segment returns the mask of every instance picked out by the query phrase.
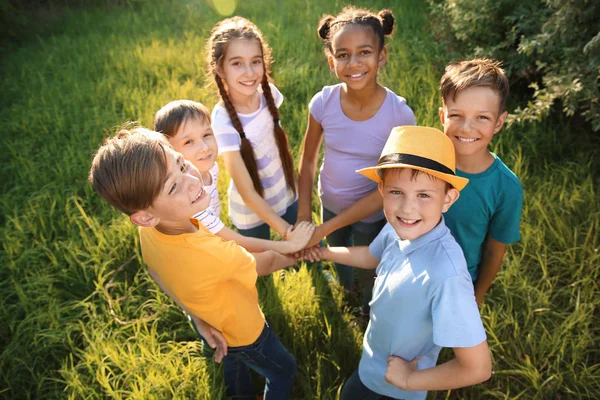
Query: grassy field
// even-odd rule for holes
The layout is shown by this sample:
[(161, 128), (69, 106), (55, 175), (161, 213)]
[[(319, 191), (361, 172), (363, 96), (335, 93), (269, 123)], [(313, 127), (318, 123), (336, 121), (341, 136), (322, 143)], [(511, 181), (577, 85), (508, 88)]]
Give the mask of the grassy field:
[[(130, 119), (151, 127), (154, 112), (170, 100), (184, 98), (199, 100), (211, 108), (217, 99), (204, 74), (204, 42), (212, 25), (222, 17), (202, 1), (169, 0), (66, 13), (58, 25), (5, 55), (1, 62), (0, 101), (1, 159), (0, 218), (0, 397), (13, 399), (30, 398), (121, 398), (146, 399), (181, 398), (218, 399), (224, 394), (220, 367), (201, 356), (200, 347), (181, 312), (152, 282), (142, 264), (135, 227), (95, 195), (85, 180), (93, 152), (112, 128)], [(571, 130), (566, 120), (541, 125), (513, 126), (497, 136), (492, 147), (520, 178), (526, 191), (520, 242), (510, 247), (504, 265), (481, 310), (494, 360), (494, 374), (488, 382), (467, 389), (429, 394), (430, 398), (539, 399), (600, 399), (600, 295), (600, 243), (600, 148), (597, 137)], [(293, 396), (298, 399), (336, 399), (344, 382), (358, 365), (364, 323), (351, 316), (349, 303), (338, 286), (331, 285), (311, 266), (303, 265), (258, 281), (262, 308), (282, 341), (298, 360), (299, 369)], [(235, 12), (251, 19), (261, 28), (274, 51), (274, 79), (286, 98), (281, 115), (297, 157), (306, 122), (308, 101), (323, 85), (337, 82), (329, 72), (316, 33), (316, 24), (323, 13), (337, 13), (343, 4), (339, 1), (289, 0), (285, 8), (275, 0), (242, 1)], [(353, 3), (374, 8), (392, 7), (399, 23), (389, 46), (389, 58), (380, 82), (407, 99), (420, 125), (439, 126), (437, 83), (444, 64), (452, 58), (429, 33), (425, 2), (361, 1)], [(225, 194), (226, 176), (219, 182)]]

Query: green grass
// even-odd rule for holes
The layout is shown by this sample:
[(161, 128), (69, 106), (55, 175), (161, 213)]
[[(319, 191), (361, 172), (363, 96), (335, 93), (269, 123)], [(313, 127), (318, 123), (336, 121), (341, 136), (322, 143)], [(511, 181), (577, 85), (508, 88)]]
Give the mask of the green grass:
[[(168, 2), (134, 2), (134, 6), (110, 6), (97, 10), (70, 12), (52, 31), (9, 52), (2, 60), (0, 123), (1, 131), (0, 248), (0, 398), (220, 398), (224, 394), (221, 367), (203, 358), (193, 332), (176, 306), (155, 286), (142, 266), (135, 227), (95, 195), (85, 180), (93, 152), (114, 127), (128, 120), (138, 120), (150, 127), (155, 111), (172, 99), (191, 98), (213, 107), (217, 96), (204, 78), (204, 44), (211, 26), (221, 18), (202, 1), (173, 0)], [(544, 125), (513, 126), (499, 134), (492, 147), (521, 179), (526, 192), (520, 243), (510, 246), (502, 271), (487, 297), (482, 314), (494, 360), (494, 375), (488, 382), (467, 389), (429, 394), (431, 398), (536, 399), (600, 398), (599, 304), (600, 258), (598, 254), (600, 225), (598, 139), (571, 131), (567, 120)], [(364, 325), (352, 316), (340, 287), (330, 286), (314, 268), (304, 265), (258, 280), (262, 308), (281, 339), (299, 361), (294, 399), (336, 399), (344, 382), (357, 366)], [(306, 124), (308, 101), (323, 85), (337, 83), (328, 70), (315, 29), (322, 13), (337, 13), (343, 5), (338, 1), (287, 1), (285, 11), (277, 1), (241, 1), (236, 12), (256, 22), (275, 51), (274, 79), (286, 98), (282, 110), (283, 122), (297, 156)], [(444, 64), (451, 59), (430, 35), (426, 8), (418, 2), (359, 1), (373, 9), (392, 8), (398, 20), (397, 32), (389, 43), (389, 60), (381, 76), (381, 82), (407, 99), (421, 125), (439, 126), (437, 83)], [(225, 173), (220, 187), (225, 194)]]

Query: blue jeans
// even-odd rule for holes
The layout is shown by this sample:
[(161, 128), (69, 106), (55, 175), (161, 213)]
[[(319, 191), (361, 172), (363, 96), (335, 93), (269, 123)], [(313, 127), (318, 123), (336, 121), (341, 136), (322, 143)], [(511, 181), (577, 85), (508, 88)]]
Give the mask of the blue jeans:
[[(331, 233), (327, 237), (328, 246), (336, 247), (337, 246), (347, 247), (356, 246), (368, 246), (377, 236), (386, 223), (385, 219), (371, 223), (359, 222), (341, 228)], [(372, 291), (375, 277), (375, 270), (358, 269), (361, 285), (363, 289), (362, 296), (362, 302), (363, 307), (367, 307), (372, 295)], [(335, 267), (341, 283), (345, 289), (350, 289), (354, 283), (354, 273), (353, 268), (342, 264), (335, 263)], [(322, 207), (322, 221), (325, 222), (334, 218), (336, 214)]]
[[(223, 360), (224, 376), (227, 397), (234, 399), (244, 399), (255, 400), (255, 395), (250, 374), (250, 368), (265, 378), (264, 400), (290, 399), (292, 386), (296, 371), (296, 360), (280, 342), (266, 322), (265, 327), (255, 342), (247, 346), (235, 347), (228, 347), (228, 353)], [(195, 325), (190, 319), (196, 332), (203, 342), (204, 355), (207, 356), (206, 349), (211, 349), (199, 333)]]
[[(243, 235), (248, 237), (252, 237), (262, 239), (270, 240), (270, 227), (268, 224), (264, 223), (256, 227), (247, 229), (237, 229), (239, 233)], [(298, 201), (296, 201), (288, 207), (285, 213), (282, 217), (285, 221), (292, 225), (296, 223), (298, 211)]]
[(391, 399), (391, 398), (377, 393), (371, 390), (362, 383), (359, 376), (357, 368), (352, 375), (346, 382), (343, 387), (341, 395), (341, 400), (376, 400)]

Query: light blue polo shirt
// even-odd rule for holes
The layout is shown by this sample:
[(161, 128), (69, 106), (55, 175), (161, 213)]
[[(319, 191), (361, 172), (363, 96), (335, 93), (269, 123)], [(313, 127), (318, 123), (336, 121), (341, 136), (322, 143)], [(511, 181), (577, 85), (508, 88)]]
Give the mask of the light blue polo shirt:
[(359, 376), (363, 384), (376, 393), (394, 398), (409, 399), (425, 399), (427, 391), (404, 391), (386, 382), (384, 378), (387, 366), (387, 360), (390, 355), (395, 355), (409, 361), (418, 356), (422, 356), (417, 365), (419, 370), (435, 367), (441, 347), (473, 347), (484, 341), (486, 337), (475, 298), (473, 286), (462, 251), (450, 233), (442, 218), (441, 222), (432, 230), (412, 241), (400, 239), (389, 222), (369, 247), (371, 254), (381, 260), (376, 270), (377, 275), (370, 304), (370, 320), (364, 338), (362, 355), (359, 366)]

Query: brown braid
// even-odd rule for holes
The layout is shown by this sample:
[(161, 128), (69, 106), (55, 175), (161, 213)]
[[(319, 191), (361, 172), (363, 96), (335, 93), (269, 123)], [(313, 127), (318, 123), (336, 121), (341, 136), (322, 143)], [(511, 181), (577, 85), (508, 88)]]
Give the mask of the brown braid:
[(265, 70), (261, 84), (266, 101), (266, 103), (273, 118), (274, 126), (274, 134), (281, 160), (287, 185), (293, 192), (295, 198), (296, 192), (295, 178), (293, 158), (291, 153), (287, 135), (279, 123), (279, 113), (272, 94), (271, 88), (268, 81), (268, 75)]
[(264, 189), (258, 174), (258, 168), (253, 149), (250, 142), (246, 136), (241, 122), (228, 94), (222, 79), (219, 75), (215, 74), (215, 79), (219, 92), (229, 116), (235, 128), (239, 134), (241, 139), (241, 143), (240, 152), (245, 165), (252, 180), (255, 191), (262, 197), (264, 196)]

